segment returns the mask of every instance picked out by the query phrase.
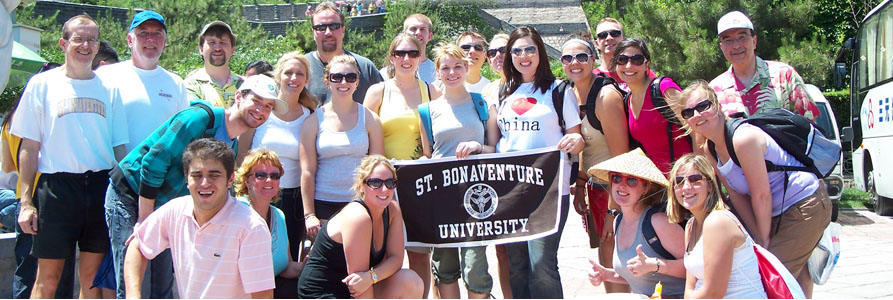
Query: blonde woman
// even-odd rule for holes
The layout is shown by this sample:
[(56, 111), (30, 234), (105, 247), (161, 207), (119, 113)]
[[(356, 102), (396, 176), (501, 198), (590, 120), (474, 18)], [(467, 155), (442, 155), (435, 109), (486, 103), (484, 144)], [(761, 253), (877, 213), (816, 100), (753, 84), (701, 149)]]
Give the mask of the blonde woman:
[(335, 298), (339, 299), (358, 298), (422, 298), (422, 279), (412, 270), (402, 269), (404, 248), (403, 237), (403, 220), (400, 208), (394, 198), (394, 190), (397, 184), (396, 171), (386, 158), (380, 155), (370, 155), (362, 160), (352, 181), (353, 200), (321, 227), (307, 263), (299, 279), (298, 294), (303, 299)]
[(687, 272), (685, 290), (685, 298), (698, 298), (729, 299), (736, 298), (763, 299), (767, 297), (761, 281), (753, 242), (739, 221), (727, 208), (723, 201), (721, 192), (713, 167), (705, 156), (693, 154), (687, 154), (678, 159), (670, 173), (671, 185), (668, 191), (668, 200), (667, 213), (670, 222), (679, 223), (690, 217), (685, 229), (685, 251), (684, 264)]
[(300, 156), (302, 174), (301, 181), (305, 223), (308, 236), (314, 240), (322, 223), (352, 200), (354, 195), (343, 187), (350, 186), (352, 172), (367, 154), (380, 154), (384, 153), (381, 123), (375, 114), (351, 99), (359, 84), (359, 70), (355, 59), (349, 55), (339, 55), (332, 59), (326, 67), (323, 79), (330, 91), (330, 101), (311, 114), (305, 121), (301, 129)]

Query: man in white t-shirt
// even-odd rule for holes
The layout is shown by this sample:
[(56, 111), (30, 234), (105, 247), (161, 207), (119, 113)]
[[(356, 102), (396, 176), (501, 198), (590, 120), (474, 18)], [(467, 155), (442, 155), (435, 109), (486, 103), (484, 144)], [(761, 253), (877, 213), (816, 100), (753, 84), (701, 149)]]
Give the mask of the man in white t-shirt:
[[(433, 83), (436, 79), (436, 74), (435, 65), (433, 61), (427, 58), (426, 51), (427, 45), (433, 37), (433, 26), (431, 20), (423, 14), (412, 14), (406, 18), (403, 24), (403, 32), (412, 35), (418, 39), (421, 43), (420, 55), (422, 59), (419, 65), (417, 72), (418, 78), (427, 83)], [(389, 79), (388, 65), (379, 70), (385, 80)]]
[[(130, 141), (125, 147), (129, 153), (147, 137), (176, 113), (188, 106), (187, 92), (182, 78), (157, 65), (166, 44), (166, 27), (164, 18), (159, 14), (151, 10), (141, 12), (135, 15), (126, 38), (132, 54), (132, 59), (100, 68), (97, 73), (108, 85), (119, 88), (127, 117), (127, 130)], [(117, 212), (115, 203), (108, 203), (106, 210), (106, 219), (108, 227), (113, 229), (109, 232), (113, 255), (117, 286), (116, 296), (124, 299), (123, 265), (126, 248), (123, 243), (131, 235), (136, 218), (135, 214), (130, 221)], [(149, 272), (152, 279), (147, 293), (143, 294), (143, 298), (164, 299), (173, 297), (173, 269), (170, 252), (166, 251), (151, 261)]]
[[(128, 141), (125, 111), (117, 90), (106, 86), (92, 71), (92, 61), (98, 49), (99, 28), (95, 20), (85, 15), (77, 15), (64, 23), (59, 44), (65, 55), (65, 63), (60, 67), (34, 76), (26, 86), (11, 126), (10, 133), (22, 138), (19, 155), (19, 167), (22, 185), (21, 211), (18, 221), (24, 233), (34, 235), (32, 253), (38, 260), (38, 271), (32, 294), (34, 298), (53, 298), (66, 259), (72, 257), (76, 247), (80, 249), (79, 260), (79, 278), (81, 287), (89, 287), (109, 246), (108, 232), (103, 209), (105, 191), (109, 181), (108, 171), (125, 154), (124, 146)], [(82, 288), (80, 298), (99, 298), (99, 289)], [(37, 171), (42, 174), (35, 186), (34, 179)]]

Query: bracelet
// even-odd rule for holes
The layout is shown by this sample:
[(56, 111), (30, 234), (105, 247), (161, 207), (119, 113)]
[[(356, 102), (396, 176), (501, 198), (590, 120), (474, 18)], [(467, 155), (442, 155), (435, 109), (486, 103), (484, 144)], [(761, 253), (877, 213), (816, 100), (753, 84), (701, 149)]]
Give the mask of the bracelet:
[(316, 217), (314, 213), (310, 213), (312, 214), (305, 215), (304, 218), (305, 221), (309, 219), (311, 217)]
[(655, 272), (656, 273), (660, 273), (659, 270), (660, 270), (661, 262), (659, 259), (656, 259), (656, 264), (657, 268)]

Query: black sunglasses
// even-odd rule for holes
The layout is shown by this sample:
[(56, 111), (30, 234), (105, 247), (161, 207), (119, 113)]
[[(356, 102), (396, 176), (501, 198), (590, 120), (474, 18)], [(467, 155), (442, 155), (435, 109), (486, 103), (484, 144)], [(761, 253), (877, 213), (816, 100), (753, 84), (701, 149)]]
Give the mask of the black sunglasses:
[(511, 51), (512, 55), (516, 56), (527, 55), (532, 55), (537, 54), (537, 47), (533, 45), (532, 45), (521, 48), (512, 48)]
[(329, 81), (334, 83), (338, 83), (342, 82), (342, 80), (346, 81), (348, 83), (353, 83), (357, 81), (358, 79), (358, 74), (356, 73), (350, 72), (352, 73), (344, 73), (346, 74), (338, 73), (330, 73), (329, 76)]
[(693, 117), (695, 111), (702, 113), (709, 109), (713, 106), (713, 101), (707, 99), (702, 100), (693, 107), (683, 109), (680, 113), (683, 119), (688, 119)]
[(567, 54), (560, 57), (561, 62), (565, 64), (571, 64), (575, 58), (577, 62), (582, 63), (589, 61), (590, 57), (590, 55), (586, 53), (581, 52), (574, 55)]
[(639, 179), (635, 177), (622, 174), (618, 173), (610, 173), (610, 176), (612, 183), (617, 184), (622, 183), (625, 178), (626, 184), (630, 187), (636, 187), (639, 183)]
[(617, 58), (617, 63), (620, 65), (626, 65), (628, 61), (629, 62), (630, 62), (634, 65), (639, 66), (643, 65), (647, 60), (644, 55), (640, 54), (633, 55), (631, 56), (624, 55), (620, 54), (622, 55), (617, 55), (616, 60)]
[(343, 24), (339, 23), (331, 23), (327, 24), (323, 24), (313, 25), (312, 27), (315, 31), (320, 32), (325, 32), (327, 27), (330, 31), (334, 31), (338, 30), (342, 28)]
[(272, 173), (261, 172), (257, 172), (252, 175), (257, 179), (260, 180), (265, 180), (269, 177), (273, 180), (278, 180), (281, 178), (281, 174), (276, 172)]
[(395, 57), (400, 58), (404, 57), (408, 55), (411, 58), (417, 58), (421, 55), (419, 50), (395, 50), (390, 54)]
[(687, 181), (688, 179), (689, 184), (695, 184), (701, 182), (704, 178), (702, 175), (698, 174), (694, 174), (686, 177), (680, 176), (675, 177), (675, 184), (678, 185), (682, 185), (686, 179)]
[(491, 58), (492, 58), (499, 54), (505, 54), (506, 50), (506, 48), (507, 47), (503, 46), (502, 47), (490, 49), (487, 50), (487, 56)]
[(371, 178), (369, 178), (363, 182), (371, 188), (376, 189), (378, 189), (382, 187), (382, 185), (386, 186), (389, 189), (393, 189), (395, 188), (397, 184), (397, 180), (393, 178), (387, 179)]
[(484, 51), (484, 46), (480, 44), (474, 43), (468, 43), (470, 44), (466, 44), (460, 45), (460, 48), (467, 52), (471, 49), (473, 48), (474, 50), (479, 52)]
[(616, 38), (622, 35), (622, 31), (620, 30), (611, 30), (607, 31), (604, 31), (597, 34), (598, 39), (605, 39), (607, 38), (609, 34), (613, 37)]

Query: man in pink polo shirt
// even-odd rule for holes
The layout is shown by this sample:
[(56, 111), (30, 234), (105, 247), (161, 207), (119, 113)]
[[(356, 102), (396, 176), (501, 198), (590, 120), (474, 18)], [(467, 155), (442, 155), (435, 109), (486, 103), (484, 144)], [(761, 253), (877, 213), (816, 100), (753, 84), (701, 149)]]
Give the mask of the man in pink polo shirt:
[(151, 214), (143, 223), (136, 226), (128, 247), (124, 268), (124, 272), (127, 295), (139, 295), (147, 259), (151, 259), (167, 248), (171, 250), (180, 298), (272, 298), (275, 283), (273, 273), (272, 253), (270, 251), (271, 237), (264, 220), (249, 207), (238, 203), (227, 191), (233, 182), (235, 160), (232, 148), (221, 141), (206, 138), (191, 142), (182, 156), (190, 195), (171, 200)]

